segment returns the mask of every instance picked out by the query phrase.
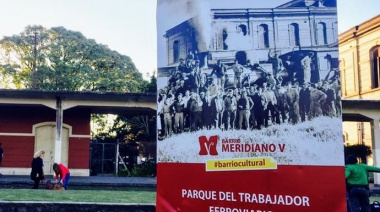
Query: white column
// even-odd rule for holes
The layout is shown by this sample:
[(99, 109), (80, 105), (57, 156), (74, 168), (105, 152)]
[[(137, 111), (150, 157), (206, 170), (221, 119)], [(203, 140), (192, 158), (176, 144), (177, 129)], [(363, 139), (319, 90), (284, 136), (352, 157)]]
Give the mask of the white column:
[(119, 139), (117, 139), (116, 149), (115, 164), (115, 175), (118, 176), (119, 162)]
[(62, 145), (62, 122), (63, 117), (62, 102), (60, 98), (57, 98), (56, 103), (56, 123), (55, 142), (55, 148), (54, 155), (55, 153), (54, 162), (57, 163), (61, 163), (61, 159), (62, 159), (61, 155), (62, 155), (61, 149)]
[[(372, 153), (374, 164), (374, 165), (379, 167), (380, 165), (380, 145), (379, 140), (380, 142), (380, 136), (379, 119), (372, 119), (370, 123), (371, 125), (372, 143), (372, 148), (373, 152)], [(374, 182), (375, 186), (380, 186), (380, 174), (376, 173), (374, 173)]]

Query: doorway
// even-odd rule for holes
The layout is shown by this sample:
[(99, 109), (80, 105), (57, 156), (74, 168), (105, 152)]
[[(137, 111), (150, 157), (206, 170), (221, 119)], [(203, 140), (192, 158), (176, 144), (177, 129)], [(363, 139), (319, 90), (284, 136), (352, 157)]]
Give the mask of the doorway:
[[(54, 175), (53, 171), (52, 166), (55, 160), (55, 136), (56, 128), (55, 123), (50, 123), (46, 124), (35, 127), (35, 145), (34, 152), (42, 149), (45, 151), (44, 162), (44, 175)], [(68, 165), (68, 151), (69, 129), (63, 125), (62, 130), (62, 144), (61, 149), (61, 163)]]
[(236, 51), (235, 58), (238, 62), (238, 63), (242, 65), (246, 65), (247, 63), (247, 53), (244, 51), (238, 51), (237, 53)]

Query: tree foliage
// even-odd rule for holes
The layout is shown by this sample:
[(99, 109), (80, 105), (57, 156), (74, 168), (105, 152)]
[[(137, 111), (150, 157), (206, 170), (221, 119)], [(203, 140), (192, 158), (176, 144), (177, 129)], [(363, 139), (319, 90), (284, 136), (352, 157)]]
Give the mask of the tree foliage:
[[(27, 26), (24, 31), (17, 35), (7, 36), (0, 40), (0, 76), (1, 82), (0, 87), (5, 88), (14, 87), (18, 89), (31, 89), (29, 88), (48, 90), (67, 90), (78, 91), (82, 90), (103, 91), (134, 92), (140, 92), (146, 89), (142, 75), (136, 68), (130, 57), (122, 55), (117, 52), (110, 49), (105, 45), (99, 44), (93, 39), (88, 39), (79, 32), (68, 30), (63, 27), (54, 27), (50, 29), (43, 28), (42, 26)], [(36, 87), (33, 87), (33, 70), (35, 70), (35, 82)]]
[(150, 78), (150, 82), (146, 84), (147, 85), (143, 87), (145, 87), (145, 92), (156, 93), (157, 91), (157, 79), (155, 75), (155, 71)]
[(346, 158), (349, 155), (353, 155), (359, 158), (360, 158), (363, 163), (367, 163), (367, 157), (371, 155), (372, 153), (371, 147), (367, 146), (363, 144), (356, 144), (354, 145), (345, 146), (344, 149), (344, 153)]
[(133, 168), (136, 161), (134, 160), (139, 154), (150, 155), (154, 155), (155, 149), (150, 144), (156, 141), (156, 117), (152, 115), (148, 116), (149, 115), (123, 116), (117, 116), (111, 121), (112, 123), (110, 126), (108, 121), (111, 120), (105, 116), (96, 114), (92, 114), (92, 119), (96, 120), (97, 124), (100, 128), (100, 132), (91, 134), (96, 138), (97, 142), (104, 143), (117, 143), (117, 142), (125, 144), (125, 148), (120, 150), (120, 154), (128, 156), (128, 168), (130, 172)]
[(106, 115), (96, 114), (92, 114), (92, 121), (97, 123), (95, 124), (101, 129), (97, 132), (93, 132), (92, 135), (99, 140), (106, 142), (110, 140), (116, 141), (117, 138), (121, 142), (127, 143), (132, 141), (135, 142), (147, 142), (156, 140), (156, 117), (151, 115), (146, 115), (122, 116), (115, 116), (110, 125), (109, 119)]

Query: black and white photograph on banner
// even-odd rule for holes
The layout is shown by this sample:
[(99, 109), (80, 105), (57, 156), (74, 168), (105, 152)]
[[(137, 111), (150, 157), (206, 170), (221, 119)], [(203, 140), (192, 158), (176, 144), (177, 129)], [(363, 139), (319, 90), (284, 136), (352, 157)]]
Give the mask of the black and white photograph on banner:
[[(341, 129), (341, 102), (340, 79), (338, 59), (338, 38), (335, 0), (273, 1), (260, 2), (252, 1), (221, 2), (217, 1), (179, 1), (161, 0), (157, 5), (162, 14), (181, 9), (186, 12), (170, 19), (158, 16), (158, 93), (158, 137), (160, 149), (158, 157), (162, 161), (189, 161), (197, 160), (195, 155), (187, 155), (186, 149), (192, 146), (199, 147), (192, 137), (197, 139), (199, 135), (215, 135), (238, 138), (242, 141), (250, 143), (281, 142), (289, 143), (288, 150), (279, 154), (269, 154), (287, 164), (295, 161), (298, 143), (309, 142), (311, 146), (330, 143), (338, 148), (331, 148), (316, 160), (304, 159), (313, 163), (335, 163), (324, 161), (342, 150), (335, 144), (342, 142)], [(187, 142), (186, 147), (174, 157), (169, 146)], [(297, 8), (306, 8), (312, 12), (306, 13), (301, 9), (297, 12)], [(317, 151), (308, 156), (316, 157)], [(248, 156), (260, 154), (251, 152)], [(236, 151), (234, 155), (243, 154)]]

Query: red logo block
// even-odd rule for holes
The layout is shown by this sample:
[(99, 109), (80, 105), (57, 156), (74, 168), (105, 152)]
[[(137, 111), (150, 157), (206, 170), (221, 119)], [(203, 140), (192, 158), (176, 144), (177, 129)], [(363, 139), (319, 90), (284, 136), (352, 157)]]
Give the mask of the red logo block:
[(218, 140), (218, 136), (217, 135), (211, 136), (210, 137), (208, 140), (206, 136), (200, 136), (199, 139), (200, 148), (199, 155), (218, 155), (217, 148), (216, 150)]

